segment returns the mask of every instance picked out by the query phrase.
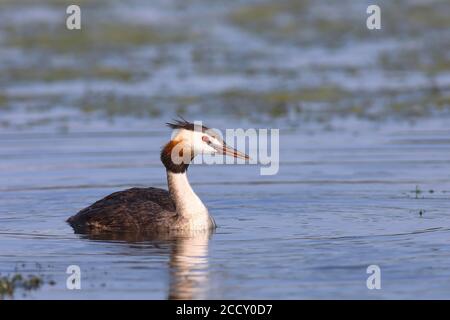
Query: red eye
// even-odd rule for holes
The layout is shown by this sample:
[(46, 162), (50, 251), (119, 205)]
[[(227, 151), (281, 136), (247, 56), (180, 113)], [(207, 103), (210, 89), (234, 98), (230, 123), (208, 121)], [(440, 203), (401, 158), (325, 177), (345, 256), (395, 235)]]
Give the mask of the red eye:
[(202, 140), (207, 143), (210, 143), (209, 137), (207, 136), (202, 136)]

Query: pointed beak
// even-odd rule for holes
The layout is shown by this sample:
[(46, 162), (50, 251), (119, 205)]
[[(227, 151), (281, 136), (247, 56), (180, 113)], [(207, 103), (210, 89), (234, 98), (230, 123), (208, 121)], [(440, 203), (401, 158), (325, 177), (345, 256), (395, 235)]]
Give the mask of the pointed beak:
[(222, 147), (222, 149), (218, 149), (219, 153), (231, 156), (235, 158), (247, 160), (250, 160), (250, 157), (247, 155), (243, 153), (239, 152), (239, 151), (224, 144)]

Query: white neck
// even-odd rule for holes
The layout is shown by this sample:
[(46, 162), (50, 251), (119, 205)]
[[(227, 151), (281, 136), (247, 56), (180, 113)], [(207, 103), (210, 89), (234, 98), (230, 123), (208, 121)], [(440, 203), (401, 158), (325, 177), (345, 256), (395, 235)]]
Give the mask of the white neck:
[(191, 229), (209, 229), (211, 221), (207, 209), (198, 196), (194, 192), (189, 183), (186, 173), (175, 173), (167, 171), (168, 188), (172, 198), (175, 203), (177, 213), (189, 224)]

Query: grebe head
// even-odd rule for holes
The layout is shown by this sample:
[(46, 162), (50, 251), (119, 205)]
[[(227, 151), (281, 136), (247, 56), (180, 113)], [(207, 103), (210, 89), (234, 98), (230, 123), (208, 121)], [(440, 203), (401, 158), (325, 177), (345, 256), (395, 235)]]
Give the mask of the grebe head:
[(167, 169), (172, 172), (178, 173), (182, 173), (186, 171), (190, 163), (195, 156), (202, 154), (219, 154), (228, 155), (233, 157), (248, 160), (249, 156), (236, 150), (227, 145), (216, 131), (207, 127), (188, 122), (184, 120), (176, 120), (172, 123), (167, 123), (168, 126), (174, 130), (171, 141), (165, 145), (161, 152), (161, 160)]

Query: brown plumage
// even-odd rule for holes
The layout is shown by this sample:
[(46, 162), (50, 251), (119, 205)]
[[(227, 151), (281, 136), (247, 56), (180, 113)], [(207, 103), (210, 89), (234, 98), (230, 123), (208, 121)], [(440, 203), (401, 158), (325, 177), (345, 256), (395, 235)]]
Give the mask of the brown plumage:
[(176, 207), (168, 191), (157, 188), (132, 188), (126, 190), (113, 193), (82, 210), (67, 220), (77, 233), (85, 233), (93, 231), (97, 232), (102, 231), (129, 231), (146, 232), (160, 230), (168, 230), (177, 218)]

